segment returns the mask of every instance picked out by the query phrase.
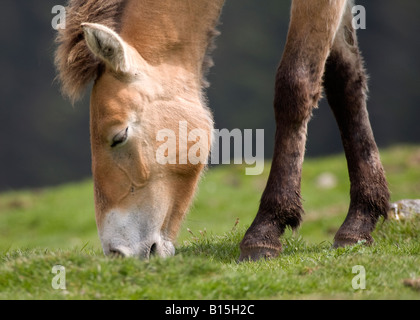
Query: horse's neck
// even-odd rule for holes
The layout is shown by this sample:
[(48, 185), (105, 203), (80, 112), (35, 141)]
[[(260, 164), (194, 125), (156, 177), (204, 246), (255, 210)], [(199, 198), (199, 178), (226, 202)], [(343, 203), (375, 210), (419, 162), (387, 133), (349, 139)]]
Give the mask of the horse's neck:
[(170, 64), (181, 66), (191, 72), (195, 73), (200, 72), (206, 52), (217, 24), (220, 12), (225, 0), (128, 0), (122, 22), (121, 35), (126, 41), (136, 48), (146, 61), (152, 65)]

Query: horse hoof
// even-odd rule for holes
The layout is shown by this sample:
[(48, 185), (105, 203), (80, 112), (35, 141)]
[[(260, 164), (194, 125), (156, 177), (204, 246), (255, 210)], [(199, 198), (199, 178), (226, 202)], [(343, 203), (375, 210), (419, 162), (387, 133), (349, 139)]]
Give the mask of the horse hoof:
[(336, 248), (351, 246), (360, 243), (362, 243), (368, 246), (372, 245), (374, 243), (374, 239), (369, 235), (359, 236), (355, 236), (347, 234), (343, 235), (337, 233), (334, 239), (334, 242), (333, 247)]
[(281, 245), (280, 248), (272, 247), (257, 246), (255, 247), (241, 247), (241, 253), (239, 258), (239, 262), (250, 261), (257, 261), (263, 259), (267, 260), (272, 259), (278, 257), (282, 250)]

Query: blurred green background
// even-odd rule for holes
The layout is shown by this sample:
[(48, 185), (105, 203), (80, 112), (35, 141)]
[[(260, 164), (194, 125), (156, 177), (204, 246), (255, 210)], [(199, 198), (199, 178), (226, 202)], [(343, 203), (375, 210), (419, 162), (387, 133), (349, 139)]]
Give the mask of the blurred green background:
[[(1, 70), (0, 77), (0, 191), (49, 186), (90, 177), (89, 112), (89, 92), (83, 101), (73, 106), (61, 97), (55, 78), (53, 60), (55, 31), (51, 26), (52, 15), (51, 10), (54, 5), (66, 5), (64, 0), (25, 1), (21, 0), (3, 0), (0, 4), (0, 36), (1, 40), (0, 61)], [(290, 1), (266, 0), (262, 1), (240, 0), (228, 0), (222, 16), (221, 35), (217, 42), (218, 49), (214, 53), (216, 65), (211, 71), (209, 78), (212, 85), (208, 92), (210, 106), (214, 112), (217, 128), (265, 129), (265, 154), (268, 160), (273, 150), (274, 123), (272, 106), (275, 71), (283, 50), (288, 26)], [(379, 146), (384, 147), (402, 143), (420, 143), (420, 137), (420, 61), (419, 57), (420, 43), (420, 1), (362, 0), (357, 2), (367, 9), (367, 30), (359, 30), (360, 42), (370, 77), (370, 89), (369, 110), (373, 127)], [(337, 127), (327, 104), (323, 101), (310, 124), (307, 151), (308, 156), (318, 156), (341, 152), (342, 148)]]

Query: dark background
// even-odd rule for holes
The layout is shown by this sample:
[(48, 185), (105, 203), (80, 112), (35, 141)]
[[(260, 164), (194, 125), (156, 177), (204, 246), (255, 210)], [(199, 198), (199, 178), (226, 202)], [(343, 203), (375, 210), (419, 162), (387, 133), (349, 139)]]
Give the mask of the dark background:
[[(50, 185), (79, 180), (90, 176), (89, 113), (89, 91), (85, 94), (85, 99), (73, 106), (61, 96), (56, 82), (53, 62), (55, 30), (51, 28), (51, 21), (54, 16), (51, 12), (53, 5), (66, 5), (65, 0), (3, 0), (0, 4), (0, 37), (1, 41), (0, 64), (0, 190), (9, 190)], [(211, 71), (209, 78), (212, 85), (208, 92), (209, 101), (216, 120), (216, 128), (265, 129), (265, 154), (267, 158), (271, 157), (273, 146), (274, 124), (272, 103), (275, 72), (284, 47), (289, 17), (290, 1), (268, 0), (228, 0), (222, 16), (221, 35), (217, 42), (218, 48), (214, 54), (216, 65)], [(365, 6), (367, 13), (367, 29), (358, 32), (361, 47), (370, 77), (369, 113), (378, 144), (381, 148), (397, 144), (420, 142), (420, 58), (420, 1), (408, 0), (361, 0), (356, 3)], [(317, 156), (342, 152), (338, 130), (328, 106), (324, 99), (310, 123), (307, 156)]]

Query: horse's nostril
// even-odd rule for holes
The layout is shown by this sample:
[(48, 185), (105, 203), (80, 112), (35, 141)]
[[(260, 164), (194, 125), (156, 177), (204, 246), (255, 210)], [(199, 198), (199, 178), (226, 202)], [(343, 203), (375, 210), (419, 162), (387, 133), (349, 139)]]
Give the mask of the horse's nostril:
[(111, 257), (122, 258), (126, 257), (127, 255), (124, 251), (117, 248), (112, 248), (109, 250), (109, 254)]
[(150, 246), (145, 243), (141, 243), (137, 245), (144, 250), (132, 250), (131, 248), (124, 246), (110, 246), (107, 255), (111, 257), (117, 258), (134, 257), (138, 257), (141, 259), (147, 259), (153, 256), (157, 256), (161, 255), (160, 249), (158, 243), (152, 243)]
[(109, 255), (113, 257), (119, 258), (120, 257), (124, 257), (124, 255), (120, 250), (116, 249), (110, 249), (109, 251)]
[(150, 256), (151, 256), (155, 255), (157, 250), (157, 246), (156, 243), (153, 243), (150, 249), (149, 257)]

